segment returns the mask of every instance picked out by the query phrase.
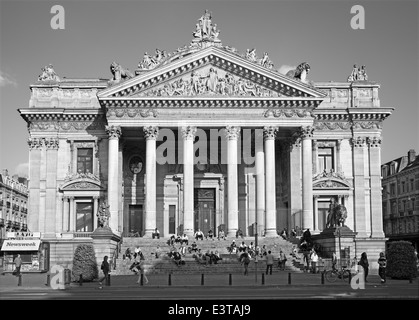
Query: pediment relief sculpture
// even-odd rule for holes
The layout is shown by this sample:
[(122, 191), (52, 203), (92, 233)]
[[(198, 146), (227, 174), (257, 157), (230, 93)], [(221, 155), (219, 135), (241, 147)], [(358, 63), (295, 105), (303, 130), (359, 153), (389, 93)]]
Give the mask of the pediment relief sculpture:
[(208, 95), (231, 96), (269, 97), (277, 97), (281, 96), (280, 94), (255, 83), (250, 80), (238, 77), (230, 73), (223, 70), (212, 67), (207, 69), (195, 70), (190, 74), (171, 82), (166, 83), (153, 89), (139, 93), (137, 96), (204, 96)]

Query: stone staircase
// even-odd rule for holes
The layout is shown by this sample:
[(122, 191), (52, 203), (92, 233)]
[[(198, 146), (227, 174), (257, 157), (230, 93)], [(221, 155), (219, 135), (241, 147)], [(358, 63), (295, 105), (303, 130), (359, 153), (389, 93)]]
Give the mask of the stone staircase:
[[(199, 274), (203, 273), (236, 274), (242, 273), (244, 269), (238, 258), (238, 254), (229, 254), (227, 248), (233, 239), (222, 240), (214, 239), (215, 240), (206, 239), (196, 242), (203, 253), (210, 251), (218, 251), (222, 259), (216, 264), (209, 264), (205, 265), (196, 261), (192, 254), (187, 252), (183, 259), (186, 263), (178, 267), (167, 254), (170, 248), (167, 243), (168, 238), (155, 239), (136, 237), (124, 237), (122, 241), (120, 252), (116, 261), (116, 265), (112, 269), (112, 275), (130, 275), (134, 273), (129, 268), (133, 261), (124, 257), (124, 254), (128, 246), (134, 253), (134, 249), (139, 246), (145, 258), (145, 268), (148, 274), (169, 274), (184, 273)], [(273, 271), (278, 273), (277, 260), (279, 256), (280, 248), (285, 253), (288, 259), (285, 266), (286, 272), (302, 272), (303, 268), (302, 261), (302, 254), (300, 260), (293, 259), (291, 254), (294, 244), (279, 237), (269, 238), (259, 237), (258, 244), (261, 248), (264, 244), (267, 249), (271, 251), (275, 258)], [(257, 265), (253, 259), (249, 265), (249, 272), (255, 272), (256, 266), (262, 273), (266, 268), (266, 261), (263, 259), (259, 259)], [(248, 245), (256, 240), (252, 237), (246, 237), (235, 239), (238, 246), (243, 241)], [(159, 258), (155, 258), (155, 251), (159, 244), (161, 254)], [(189, 247), (193, 241), (189, 240)], [(174, 247), (179, 248), (178, 243)]]

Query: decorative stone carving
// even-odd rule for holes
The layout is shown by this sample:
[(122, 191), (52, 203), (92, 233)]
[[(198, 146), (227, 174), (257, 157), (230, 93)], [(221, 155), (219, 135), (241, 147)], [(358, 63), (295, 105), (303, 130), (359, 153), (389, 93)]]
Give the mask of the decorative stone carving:
[(359, 137), (355, 137), (350, 140), (352, 145), (354, 146), (352, 147), (356, 147), (361, 148), (365, 146), (366, 139), (365, 137), (357, 136)]
[(81, 181), (69, 185), (63, 189), (70, 190), (78, 190), (83, 189), (96, 190), (100, 190), (100, 187), (96, 184), (85, 181)]
[(66, 182), (78, 179), (87, 179), (96, 180), (94, 181), (100, 182), (100, 178), (92, 173), (89, 172), (85, 173), (82, 172), (70, 174), (72, 173), (68, 172), (64, 180)]
[(104, 228), (109, 228), (109, 223), (110, 213), (109, 206), (106, 200), (104, 200), (99, 206), (97, 214), (99, 227)]
[(262, 58), (258, 58), (256, 53), (256, 49), (254, 48), (250, 49), (247, 49), (246, 52), (243, 57), (250, 61), (258, 64), (264, 67), (269, 69), (273, 69), (274, 65), (272, 61), (269, 58), (269, 56), (267, 52), (264, 52), (263, 56)]
[(272, 126), (265, 126), (263, 129), (264, 135), (264, 139), (267, 140), (271, 140), (276, 138), (276, 135), (278, 131), (278, 127)]
[(351, 123), (349, 122), (315, 122), (314, 125), (315, 129), (320, 131), (333, 130), (349, 130), (351, 127)]
[(366, 130), (373, 129), (382, 129), (382, 125), (381, 121), (357, 121), (353, 123), (353, 128), (356, 129), (362, 129)]
[(28, 142), (29, 148), (30, 150), (35, 149), (39, 149), (43, 147), (44, 145), (44, 139), (42, 138), (34, 138), (30, 137), (32, 138), (28, 138)]
[(239, 138), (240, 134), (240, 132), (241, 128), (238, 126), (226, 126), (225, 131), (226, 138), (229, 140), (236, 140)]
[(46, 138), (44, 143), (48, 151), (49, 150), (58, 150), (59, 148), (59, 140), (60, 139), (51, 137), (52, 138)]
[(147, 140), (150, 139), (156, 140), (158, 136), (159, 132), (159, 128), (155, 126), (144, 126), (143, 129), (144, 135)]
[(307, 62), (303, 62), (298, 65), (296, 69), (288, 71), (286, 74), (286, 76), (297, 79), (303, 82), (308, 82), (306, 78), (310, 70), (310, 66)]
[(52, 64), (50, 64), (41, 69), (42, 70), (42, 74), (38, 76), (38, 81), (55, 81), (59, 82), (60, 80), (59, 76), (55, 72), (53, 67)]
[(382, 142), (381, 138), (377, 137), (367, 137), (367, 142), (370, 148), (373, 147), (380, 147), (381, 145), (381, 140)]
[(105, 128), (106, 133), (109, 135), (109, 139), (119, 139), (122, 133), (121, 128), (120, 126), (107, 125)]
[(193, 126), (183, 126), (181, 129), (181, 133), (184, 139), (187, 140), (193, 140), (195, 137), (195, 133), (196, 135), (197, 128)]
[(221, 42), (218, 38), (220, 32), (217, 27), (217, 24), (213, 24), (212, 21), (212, 17), (211, 13), (207, 10), (205, 10), (205, 13), (199, 18), (197, 23), (196, 24), (196, 28), (193, 34), (194, 40), (193, 38), (192, 42)]
[(124, 68), (119, 64), (115, 62), (112, 62), (110, 69), (113, 76), (113, 78), (108, 81), (108, 85), (113, 85), (119, 83), (123, 80), (129, 79), (133, 77), (135, 76), (129, 71), (130, 70)]
[(139, 93), (138, 96), (188, 96), (211, 95), (234, 96), (272, 97), (277, 97), (281, 95), (249, 80), (233, 76), (231, 73), (220, 70), (210, 67), (207, 71), (201, 73), (195, 70), (190, 75), (165, 84), (155, 89)]
[(328, 172), (325, 170), (314, 177), (313, 176), (313, 181), (315, 181), (324, 178), (334, 178), (346, 181), (346, 179), (343, 172), (336, 172), (332, 169)]
[(278, 118), (288, 117), (286, 118), (297, 117), (302, 118), (309, 117), (313, 117), (313, 113), (311, 111), (302, 109), (278, 109), (274, 110), (270, 109), (271, 110), (267, 110), (264, 114), (265, 117), (274, 117)]
[(366, 71), (366, 67), (367, 66), (363, 65), (360, 67), (359, 68), (355, 63), (353, 69), (351, 73), (348, 77), (347, 81), (350, 82), (363, 81), (367, 81), (368, 79), (368, 77)]
[(300, 138), (304, 139), (308, 138), (312, 138), (313, 136), (314, 128), (310, 126), (304, 126), (306, 127), (301, 127), (299, 131)]

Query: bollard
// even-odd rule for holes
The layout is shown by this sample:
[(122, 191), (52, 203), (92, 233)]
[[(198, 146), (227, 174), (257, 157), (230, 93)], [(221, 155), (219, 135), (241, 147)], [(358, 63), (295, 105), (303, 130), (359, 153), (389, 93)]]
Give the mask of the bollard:
[(201, 285), (204, 285), (204, 274), (201, 274)]
[(265, 283), (265, 275), (266, 274), (262, 273), (262, 285), (266, 284)]
[(411, 275), (409, 278), (409, 283), (412, 283), (413, 282), (412, 277)]
[(229, 274), (229, 285), (232, 285), (232, 274)]
[(79, 279), (79, 286), (82, 286), (83, 280), (82, 274), (80, 274)]
[(18, 286), (22, 286), (22, 276), (23, 275), (19, 274), (18, 279)]
[(288, 284), (291, 284), (291, 273), (288, 273)]
[(324, 276), (325, 278), (324, 272), (321, 272), (321, 284), (324, 284)]
[(140, 277), (140, 285), (143, 286), (144, 282), (144, 274), (141, 274)]
[(46, 284), (45, 285), (49, 287), (50, 285), (50, 274), (47, 274)]
[(171, 277), (171, 273), (169, 273), (168, 280), (168, 285), (171, 286), (172, 284)]
[(110, 274), (108, 274), (106, 278), (106, 286), (110, 286), (110, 282), (111, 282), (110, 278)]
[(348, 282), (350, 285), (352, 278), (352, 274), (353, 273), (349, 272), (349, 277), (347, 278), (349, 278)]

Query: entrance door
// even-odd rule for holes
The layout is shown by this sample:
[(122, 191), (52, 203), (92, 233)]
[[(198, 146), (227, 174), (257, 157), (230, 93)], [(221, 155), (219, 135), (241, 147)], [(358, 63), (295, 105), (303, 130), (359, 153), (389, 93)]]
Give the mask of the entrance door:
[(129, 233), (133, 233), (131, 234), (137, 233), (142, 236), (143, 226), (143, 205), (130, 205), (129, 208)]
[(195, 230), (201, 229), (201, 231), (205, 234), (211, 229), (215, 234), (215, 189), (207, 188), (200, 188), (194, 190), (194, 198), (195, 206), (194, 219), (194, 226)]

